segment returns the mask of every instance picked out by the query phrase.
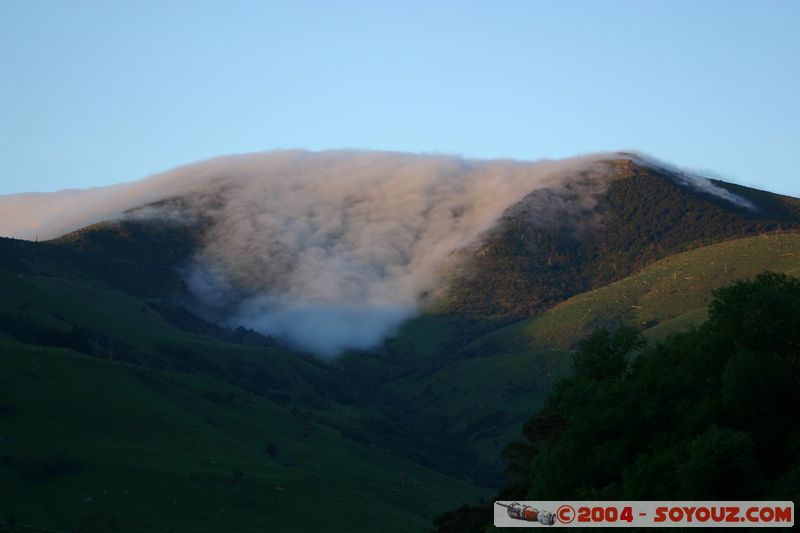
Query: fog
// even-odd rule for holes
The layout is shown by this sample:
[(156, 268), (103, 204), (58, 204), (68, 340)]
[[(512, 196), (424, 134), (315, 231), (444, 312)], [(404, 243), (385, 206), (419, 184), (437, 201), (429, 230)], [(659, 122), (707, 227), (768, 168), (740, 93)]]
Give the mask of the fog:
[[(557, 186), (570, 174), (590, 166), (602, 172), (602, 160), (621, 157), (617, 154), (596, 154), (555, 161), (472, 160), (449, 156), (349, 151), (280, 151), (222, 157), (174, 169), (136, 182), (95, 189), (0, 197), (0, 234), (25, 239), (50, 239), (95, 222), (125, 217), (160, 218), (188, 225), (208, 221), (202, 245), (190, 264), (181, 266), (190, 288), (209, 312), (216, 312), (230, 325), (242, 325), (283, 338), (302, 349), (330, 357), (348, 349), (366, 349), (378, 344), (420, 309), (423, 294), (442, 291), (443, 277), (458, 250), (475, 242), (507, 209), (536, 188)], [(153, 202), (180, 197), (180, 206), (151, 206)], [(599, 189), (587, 190), (585, 206)]]

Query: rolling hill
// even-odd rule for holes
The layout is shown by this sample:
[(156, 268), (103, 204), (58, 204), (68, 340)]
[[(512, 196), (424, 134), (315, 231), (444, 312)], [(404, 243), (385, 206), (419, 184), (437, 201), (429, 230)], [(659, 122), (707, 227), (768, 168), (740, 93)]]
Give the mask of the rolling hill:
[(731, 240), (680, 253), (658, 261), (621, 280), (570, 298), (544, 313), (519, 322), (486, 336), (475, 342), (518, 343), (522, 337), (531, 347), (565, 349), (574, 348), (576, 341), (584, 338), (599, 327), (612, 327), (619, 323), (626, 323), (643, 330), (648, 339), (661, 339), (670, 333), (701, 322), (706, 319), (706, 308), (711, 299), (712, 291), (737, 279), (749, 279), (764, 271), (772, 271), (795, 275), (800, 271), (800, 233), (772, 233), (758, 236)]
[[(0, 513), (17, 521), (16, 531), (140, 531), (168, 530), (219, 531), (306, 530), (335, 526), (343, 531), (373, 531), (377, 522), (387, 531), (422, 530), (438, 511), (482, 494), (480, 488), (393, 457), (383, 451), (359, 445), (320, 424), (291, 413), (271, 401), (217, 381), (183, 373), (154, 372), (79, 354), (67, 349), (38, 347), (3, 339), (0, 408), (2, 454), (0, 458)], [(358, 507), (358, 513), (342, 513), (342, 509)]]
[[(358, 408), (348, 407), (344, 382), (332, 368), (310, 357), (289, 352), (253, 332), (242, 336), (195, 319), (189, 324), (217, 336), (176, 328), (158, 312), (160, 301), (118, 291), (84, 270), (82, 276), (72, 276), (73, 262), (42, 261), (53, 252), (46, 245), (5, 240), (0, 245), (15, 252), (16, 270), (0, 269), (0, 352), (4, 361), (0, 400), (0, 492), (15, 495), (0, 510), (30, 531), (129, 531), (188, 528), (196, 531), (290, 529), (328, 526), (332, 515), (342, 530), (370, 530), (376, 521), (390, 519), (389, 530), (404, 531), (420, 529), (447, 506), (486, 494), (484, 487), (428, 469), (353, 436), (336, 420)], [(297, 511), (313, 500), (318, 513), (297, 522)], [(365, 510), (343, 516), (339, 511), (353, 502)], [(40, 248), (22, 261), (21, 249)], [(264, 508), (288, 510), (277, 514), (257, 512)], [(371, 421), (381, 416), (369, 410)], [(191, 509), (191, 520), (182, 510)]]

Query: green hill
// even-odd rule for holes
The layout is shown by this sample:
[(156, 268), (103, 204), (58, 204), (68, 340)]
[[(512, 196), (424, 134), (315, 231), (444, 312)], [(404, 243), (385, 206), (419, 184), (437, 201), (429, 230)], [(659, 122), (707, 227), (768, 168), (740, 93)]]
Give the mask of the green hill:
[[(538, 410), (555, 382), (567, 375), (571, 369), (571, 354), (577, 343), (602, 326), (615, 328), (625, 323), (641, 330), (648, 339), (655, 341), (704, 321), (713, 290), (735, 280), (752, 278), (765, 270), (794, 274), (800, 273), (800, 234), (773, 234), (728, 241), (692, 250), (663, 259), (622, 280), (571, 298), (538, 316), (521, 321), (479, 337), (462, 346), (431, 370), (402, 378), (390, 384), (390, 390), (411, 400), (418, 410), (442, 414), (442, 424), (456, 432), (463, 429), (484, 460), (496, 463), (500, 450), (514, 438), (530, 412)], [(407, 325), (408, 333), (400, 338), (414, 338), (436, 323), (448, 324), (441, 315)], [(435, 351), (426, 354), (427, 358), (437, 357)], [(441, 326), (438, 331), (453, 332)], [(440, 340), (438, 345), (446, 346), (446, 340)]]
[(524, 336), (532, 345), (540, 347), (569, 348), (597, 328), (624, 322), (644, 330), (647, 338), (660, 339), (670, 333), (701, 322), (706, 318), (706, 309), (711, 299), (713, 290), (738, 279), (751, 278), (766, 270), (796, 275), (800, 270), (800, 234), (766, 234), (761, 236), (727, 241), (675, 255), (657, 262), (622, 280), (571, 298), (543, 314), (514, 325), (503, 332), (501, 336), (512, 333)]
[[(16, 518), (18, 523), (44, 530), (129, 531), (176, 529), (258, 531), (274, 527), (287, 532), (327, 527), (339, 531), (373, 530), (375, 523), (388, 522), (381, 528), (396, 531), (423, 530), (432, 517), (452, 504), (477, 498), (487, 491), (460, 474), (459, 479), (406, 460), (403, 445), (434, 439), (411, 432), (390, 451), (383, 444), (393, 437), (380, 428), (391, 424), (386, 409), (361, 399), (337, 368), (280, 347), (255, 333), (233, 335), (195, 318), (189, 320), (192, 331), (177, 327), (161, 313), (175, 310), (164, 300), (120, 292), (82, 263), (87, 260), (53, 244), (1, 240), (0, 255), (14, 258), (0, 266), (0, 352), (4, 371), (0, 378), (0, 492), (15, 496), (4, 501), (0, 511)], [(439, 451), (422, 448), (422, 462), (436, 464)], [(416, 419), (425, 428), (431, 423)]]
[(311, 530), (374, 531), (377, 523), (382, 530), (404, 532), (424, 529), (430, 518), (443, 509), (482, 494), (479, 488), (392, 457), (382, 451), (357, 445), (324, 426), (291, 413), (264, 398), (215, 381), (191, 375), (149, 371), (81, 355), (70, 350), (39, 347), (0, 340), (3, 363), (0, 385), (0, 488), (0, 512), (32, 530), (85, 531), (143, 531), (166, 530), (216, 531), (306, 531)]
[[(223, 342), (212, 337), (191, 333), (172, 326), (152, 307), (158, 300), (147, 300), (113, 290), (101, 283), (69, 278), (13, 272), (0, 268), (0, 328), (17, 339), (29, 343), (70, 348), (89, 355), (151, 368), (197, 372), (224, 378), (244, 388), (293, 396), (314, 391), (314, 383), (323, 378), (323, 373), (314, 359), (302, 358), (276, 347), (257, 347)], [(259, 375), (266, 381), (255, 382)]]
[[(511, 482), (496, 498), (500, 500), (667, 500), (688, 499), (796, 501), (800, 494), (800, 418), (796, 407), (800, 397), (800, 305), (800, 279), (774, 273), (763, 273), (753, 280), (736, 282), (715, 292), (707, 320), (697, 328), (670, 337), (654, 346), (648, 346), (635, 329), (625, 327), (613, 333), (601, 329), (584, 342), (574, 357), (574, 373), (555, 387), (542, 409), (524, 425), (521, 438), (505, 450)], [(462, 507), (437, 519), (438, 532), (481, 532), (491, 530), (492, 508), (488, 505)]]

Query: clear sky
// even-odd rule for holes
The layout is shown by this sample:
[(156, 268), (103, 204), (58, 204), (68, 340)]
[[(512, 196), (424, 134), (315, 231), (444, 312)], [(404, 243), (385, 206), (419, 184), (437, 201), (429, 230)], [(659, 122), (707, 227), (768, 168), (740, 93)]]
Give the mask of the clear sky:
[(221, 154), (280, 148), (361, 148), (454, 153), (475, 157), (554, 158), (600, 150), (637, 149), (682, 166), (709, 170), (738, 182), (800, 196), (800, 2), (791, 0), (549, 1), (256, 1), (144, 0), (132, 1), (0, 0), (0, 193), (94, 186), (130, 180), (178, 165)]

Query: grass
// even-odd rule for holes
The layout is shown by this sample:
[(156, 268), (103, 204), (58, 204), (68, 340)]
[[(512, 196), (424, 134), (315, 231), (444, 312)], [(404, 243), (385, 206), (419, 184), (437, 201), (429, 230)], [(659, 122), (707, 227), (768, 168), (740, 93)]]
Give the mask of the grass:
[(463, 433), (465, 440), (471, 443), (482, 459), (488, 463), (498, 464), (498, 454), (506, 444), (517, 437), (522, 423), (539, 408), (555, 382), (569, 371), (570, 359), (565, 351), (539, 350), (520, 353), (511, 353), (449, 362), (437, 371), (423, 376), (410, 376), (394, 381), (387, 386), (389, 391), (409, 401), (421, 412), (440, 417), (448, 431)]
[(441, 348), (455, 332), (452, 318), (445, 315), (427, 313), (413, 318), (402, 325), (397, 332), (389, 342), (389, 346), (406, 352), (410, 349), (421, 355), (431, 355)]
[(610, 285), (575, 296), (543, 314), (517, 323), (495, 333), (483, 340), (498, 340), (523, 337), (533, 346), (567, 349), (599, 327), (623, 321), (641, 328), (649, 339), (656, 340), (704, 320), (713, 290), (738, 279), (750, 278), (766, 270), (796, 275), (800, 270), (800, 234), (773, 234), (727, 241), (675, 255), (651, 264), (637, 273)]
[[(0, 387), (0, 493), (14, 496), (3, 500), (0, 511), (37, 530), (81, 530), (300, 531), (323, 529), (333, 531), (372, 531), (378, 522), (386, 531), (423, 531), (439, 512), (485, 494), (484, 488), (432, 471), (371, 446), (358, 444), (324, 423), (345, 406), (323, 403), (313, 380), (325, 369), (280, 348), (245, 346), (183, 331), (170, 325), (144, 299), (118, 292), (96, 280), (0, 270), (0, 356), (3, 362)], [(205, 358), (223, 371), (231, 360), (267, 364), (269, 378), (288, 392), (279, 404), (207, 375), (161, 371), (85, 356), (67, 349), (23, 344), (8, 334), (2, 316), (21, 318), (40, 327), (63, 331), (78, 326), (109, 336), (144, 361), (158, 360), (165, 345), (176, 346), (195, 357)], [(316, 398), (317, 409), (309, 410), (308, 398)], [(355, 407), (357, 421), (367, 410)]]
[(457, 431), (472, 425), (472, 442), (483, 458), (489, 462), (509, 442), (518, 436), (522, 423), (539, 408), (554, 382), (569, 373), (571, 361), (570, 353), (577, 343), (597, 328), (625, 321), (639, 326), (650, 340), (655, 341), (705, 320), (712, 290), (738, 279), (753, 277), (766, 269), (796, 275), (800, 269), (800, 234), (783, 234), (738, 239), (704, 247), (663, 259), (616, 283), (573, 297), (541, 315), (516, 323), (483, 336), (460, 349), (474, 357), (449, 363), (436, 372), (423, 376), (406, 377), (391, 384), (390, 388), (398, 394), (410, 397), (420, 409), (443, 414), (451, 429)]
[(0, 268), (0, 316), (14, 316), (39, 327), (67, 331), (74, 326), (79, 326), (112, 339), (117, 346), (123, 348), (127, 358), (157, 366), (170, 356), (170, 348), (176, 347), (194, 362), (224, 368), (233, 358), (267, 365), (274, 380), (295, 393), (313, 393), (313, 385), (298, 379), (298, 375), (309, 376), (319, 374), (319, 369), (307, 361), (276, 347), (256, 347), (229, 343), (207, 336), (195, 334), (173, 327), (157, 312), (148, 305), (148, 300), (125, 294), (93, 281), (10, 272)]
[(65, 530), (78, 526), (88, 530), (139, 531), (169, 530), (204, 531), (304, 531), (316, 529), (334, 531), (374, 531), (376, 523), (385, 531), (424, 531), (431, 517), (449, 507), (480, 496), (481, 489), (390, 456), (378, 450), (358, 446), (325, 427), (292, 415), (280, 406), (229, 385), (191, 375), (163, 372), (154, 374), (122, 364), (91, 358), (66, 350), (1, 341), (3, 371), (0, 375), (0, 493), (4, 494), (0, 512), (15, 516), (20, 524), (40, 529)]

